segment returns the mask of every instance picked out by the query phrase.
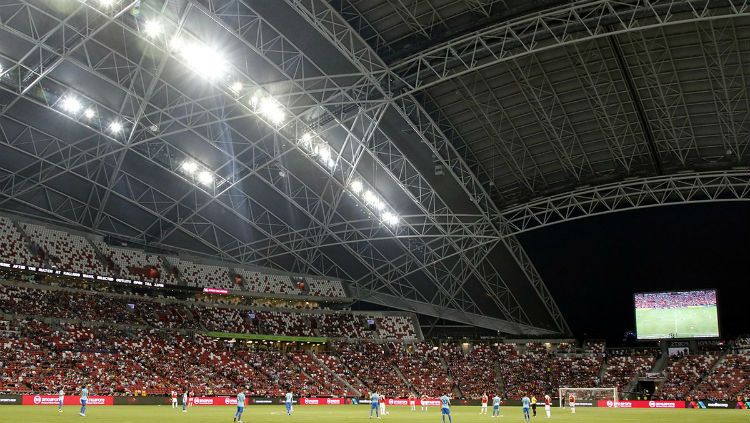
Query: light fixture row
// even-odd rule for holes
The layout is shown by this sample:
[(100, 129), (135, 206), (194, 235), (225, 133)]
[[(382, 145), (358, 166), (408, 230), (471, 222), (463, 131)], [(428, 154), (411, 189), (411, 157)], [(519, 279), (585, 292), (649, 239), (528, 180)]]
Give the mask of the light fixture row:
[(180, 168), (182, 172), (194, 179), (194, 181), (204, 186), (209, 187), (214, 183), (215, 178), (214, 174), (210, 171), (204, 168), (195, 161), (193, 160), (186, 160), (181, 163)]
[(379, 217), (381, 221), (389, 225), (394, 226), (398, 225), (400, 219), (396, 213), (390, 210), (386, 203), (382, 199), (374, 190), (365, 187), (363, 182), (359, 178), (350, 183), (349, 187), (350, 191), (363, 201), (367, 206), (373, 210), (375, 214)]
[[(178, 36), (166, 40), (164, 27), (159, 20), (147, 19), (139, 26), (140, 31), (149, 39), (153, 41), (159, 40), (165, 43), (167, 48), (178, 56), (188, 69), (207, 80), (224, 85), (237, 101), (246, 102), (251, 111), (272, 125), (278, 127), (284, 124), (287, 114), (282, 104), (270, 94), (261, 89), (238, 80), (228, 82), (230, 74), (230, 65), (218, 49), (206, 45), (201, 42)], [(355, 180), (346, 188), (375, 213), (383, 223), (395, 227), (399, 222), (399, 218), (374, 190), (365, 188), (362, 180)], [(311, 131), (303, 134), (298, 141), (301, 148), (321, 163), (330, 172), (334, 171), (337, 163), (335, 150), (321, 137)], [(214, 183), (215, 178), (213, 173), (192, 160), (186, 160), (181, 165), (182, 172), (192, 177), (198, 183), (208, 186)], [(120, 0), (99, 0), (101, 7), (111, 7)]]

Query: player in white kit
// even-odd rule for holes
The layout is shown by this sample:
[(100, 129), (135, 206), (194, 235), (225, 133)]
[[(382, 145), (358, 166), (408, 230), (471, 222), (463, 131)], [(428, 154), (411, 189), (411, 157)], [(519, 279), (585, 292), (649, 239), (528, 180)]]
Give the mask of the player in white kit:
[(64, 399), (65, 393), (62, 387), (58, 393), (58, 412), (63, 412)]

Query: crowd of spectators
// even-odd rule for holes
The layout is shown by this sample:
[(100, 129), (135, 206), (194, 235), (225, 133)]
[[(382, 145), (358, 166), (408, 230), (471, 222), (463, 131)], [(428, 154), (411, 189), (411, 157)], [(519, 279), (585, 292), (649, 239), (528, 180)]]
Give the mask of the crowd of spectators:
[(653, 367), (660, 354), (660, 350), (648, 349), (615, 349), (608, 350), (605, 358), (606, 368), (602, 382), (603, 386), (617, 387), (619, 392), (625, 392), (630, 382), (639, 377), (644, 377)]
[(710, 400), (722, 400), (733, 399), (740, 395), (744, 396), (750, 383), (750, 356), (746, 353), (733, 353), (725, 355), (721, 362), (714, 368), (707, 375), (696, 388), (697, 394), (699, 398), (706, 398)]
[(445, 344), (440, 347), (440, 353), (447, 364), (455, 386), (459, 389), (463, 397), (470, 398), (480, 398), (483, 393), (491, 394), (500, 392), (498, 373), (499, 365), (497, 348), (487, 344), (479, 344), (466, 351), (467, 347), (460, 344)]
[[(10, 314), (50, 317), (83, 321), (90, 320), (94, 315), (98, 320), (118, 324), (163, 329), (203, 330), (221, 332), (297, 336), (322, 336), (334, 338), (364, 339), (374, 339), (375, 333), (382, 340), (413, 340), (417, 337), (411, 318), (405, 318), (412, 326), (407, 329), (397, 324), (388, 325), (376, 331), (366, 331), (361, 315), (349, 312), (321, 313), (264, 310), (253, 311), (246, 307), (216, 306), (204, 303), (179, 301), (68, 289), (53, 289), (44, 285), (30, 284), (20, 285), (0, 282), (0, 311)], [(398, 315), (388, 315), (377, 321), (383, 324), (402, 317)], [(387, 327), (399, 328), (399, 332), (389, 333)]]
[(636, 308), (642, 309), (645, 308), (657, 308), (661, 309), (694, 306), (701, 306), (716, 305), (716, 291), (691, 291), (688, 292), (652, 293), (637, 294), (635, 297)]
[(340, 299), (348, 297), (341, 281), (312, 278), (308, 280), (299, 277), (301, 284), (296, 284), (289, 275), (268, 274), (241, 268), (231, 268), (227, 265), (207, 264), (186, 258), (167, 255), (151, 254), (141, 250), (111, 245), (103, 241), (74, 234), (68, 231), (30, 223), (21, 223), (17, 228), (11, 219), (0, 216), (0, 261), (13, 264), (21, 264), (80, 273), (143, 281), (156, 281), (166, 284), (205, 288), (215, 288), (249, 292), (268, 295), (309, 295), (334, 299)]
[(660, 388), (658, 394), (661, 399), (684, 400), (692, 393), (695, 386), (701, 378), (705, 376), (719, 358), (715, 355), (711, 354), (699, 354), (691, 355), (680, 354), (669, 358), (669, 363), (664, 371), (665, 379)]

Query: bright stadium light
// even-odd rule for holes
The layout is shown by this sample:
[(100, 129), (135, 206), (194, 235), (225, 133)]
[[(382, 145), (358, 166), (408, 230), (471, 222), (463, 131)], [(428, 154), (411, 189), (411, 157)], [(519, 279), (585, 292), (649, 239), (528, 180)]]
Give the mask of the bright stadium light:
[(181, 165), (181, 169), (185, 172), (189, 174), (191, 174), (198, 170), (198, 165), (196, 162), (189, 160), (185, 160)]
[(354, 180), (350, 185), (351, 190), (356, 194), (358, 194), (362, 191), (363, 187), (363, 185), (361, 181), (357, 180)]
[(372, 206), (375, 205), (378, 200), (377, 196), (372, 192), (372, 191), (368, 190), (363, 194), (363, 199), (367, 204)]
[(182, 52), (186, 47), (184, 40), (177, 36), (176, 36), (171, 39), (170, 44), (170, 48), (176, 52), (178, 53), (182, 53)]
[(67, 96), (61, 101), (61, 106), (63, 110), (69, 113), (74, 114), (78, 113), (82, 107), (81, 102), (76, 98), (72, 96)]
[(159, 21), (155, 20), (147, 20), (143, 27), (143, 31), (147, 37), (151, 38), (155, 38), (161, 35), (163, 31), (162, 25)]
[(384, 207), (386, 206), (384, 202), (382, 200), (378, 199), (379, 200), (376, 200), (373, 206), (379, 211), (381, 211), (386, 208)]
[(114, 134), (119, 134), (123, 129), (123, 124), (116, 120), (111, 122), (108, 126), (109, 131)]
[(96, 114), (95, 110), (91, 108), (87, 108), (83, 113), (84, 117), (89, 120), (94, 118), (96, 115)]
[(227, 73), (228, 63), (217, 49), (195, 43), (196, 44), (185, 44), (184, 42), (173, 40), (173, 44), (177, 43), (173, 48), (178, 52), (187, 66), (194, 72), (204, 78), (211, 80), (215, 80), (224, 77)]
[(116, 0), (98, 0), (99, 5), (104, 8), (109, 8), (113, 6), (116, 2)]
[(197, 176), (197, 181), (206, 186), (210, 186), (213, 183), (214, 179), (213, 175), (210, 172), (206, 171), (201, 171)]
[(265, 97), (261, 98), (258, 104), (258, 112), (268, 120), (275, 125), (278, 125), (284, 122), (285, 117), (285, 113), (278, 102), (271, 97)]
[(397, 225), (399, 221), (399, 217), (394, 214), (390, 212), (387, 212), (383, 213), (382, 218), (384, 222), (390, 225)]
[(241, 82), (237, 81), (233, 83), (232, 83), (229, 88), (235, 95), (239, 95), (243, 89), (243, 85)]

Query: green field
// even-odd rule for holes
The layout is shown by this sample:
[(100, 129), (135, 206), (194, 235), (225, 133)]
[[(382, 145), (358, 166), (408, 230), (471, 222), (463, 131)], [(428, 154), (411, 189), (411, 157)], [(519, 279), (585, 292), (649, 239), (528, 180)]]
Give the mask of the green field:
[(686, 338), (697, 337), (719, 337), (717, 306), (706, 306), (704, 307), (688, 307), (669, 309), (636, 309), (636, 318), (637, 334), (639, 339)]
[[(140, 423), (191, 423), (232, 422), (234, 407), (214, 407), (194, 408), (185, 413), (174, 410), (166, 406), (136, 406), (90, 407), (85, 418), (78, 416), (76, 407), (66, 407), (63, 413), (58, 413), (55, 406), (0, 406), (0, 422), (44, 423), (51, 422), (64, 423), (73, 422)], [(599, 423), (620, 422), (686, 423), (703, 422), (749, 422), (750, 410), (639, 410), (580, 408), (574, 416), (567, 410), (553, 408), (551, 420), (557, 422), (595, 422)], [(325, 423), (332, 422), (343, 423), (368, 421), (368, 406), (324, 406), (296, 407), (293, 417), (288, 417), (281, 406), (248, 406), (243, 417), (244, 423), (266, 423), (283, 422), (306, 423)], [(382, 417), (383, 421), (410, 423), (441, 422), (440, 411), (434, 406), (426, 413), (408, 411), (408, 407), (390, 407), (389, 415)], [(487, 416), (479, 415), (479, 407), (453, 407), (453, 421), (457, 423), (498, 421)], [(523, 421), (520, 407), (507, 407), (502, 410), (503, 416), (499, 421), (516, 422)], [(539, 422), (547, 421), (542, 414), (531, 421)]]

